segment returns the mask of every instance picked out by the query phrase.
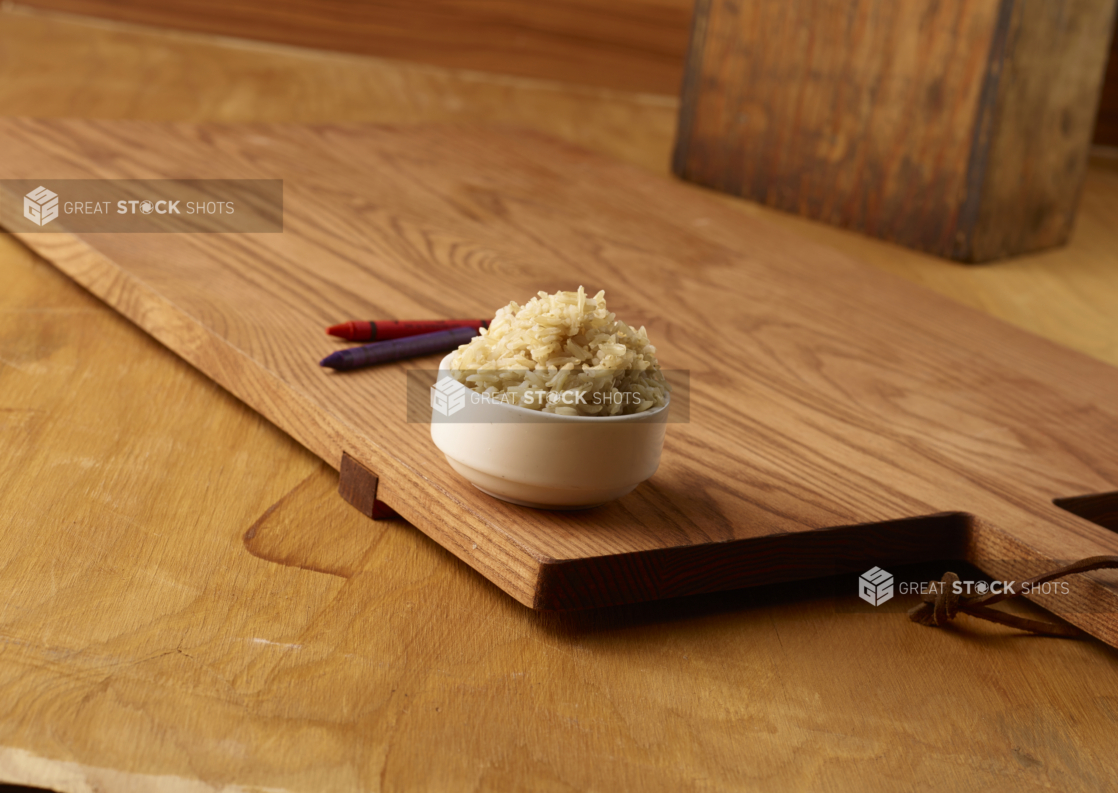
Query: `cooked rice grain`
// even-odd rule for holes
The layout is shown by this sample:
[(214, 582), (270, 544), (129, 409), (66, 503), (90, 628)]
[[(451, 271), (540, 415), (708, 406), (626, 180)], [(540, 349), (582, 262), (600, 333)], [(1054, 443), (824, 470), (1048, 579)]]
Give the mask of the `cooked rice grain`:
[(459, 348), (450, 362), (452, 376), (473, 390), (510, 404), (550, 413), (589, 416), (629, 415), (665, 405), (670, 391), (643, 326), (636, 331), (607, 310), (604, 290), (589, 298), (581, 285), (577, 292), (540, 293), (523, 306), (513, 302), (498, 310), (488, 329), (482, 329), (479, 336)]

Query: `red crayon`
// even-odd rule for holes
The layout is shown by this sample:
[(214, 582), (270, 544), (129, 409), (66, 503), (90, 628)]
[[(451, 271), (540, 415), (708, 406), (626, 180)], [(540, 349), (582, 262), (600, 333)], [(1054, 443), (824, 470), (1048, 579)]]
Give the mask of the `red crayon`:
[(328, 327), (326, 332), (331, 335), (352, 341), (382, 341), (408, 337), (456, 328), (472, 328), (476, 330), (488, 327), (489, 320), (467, 319), (448, 320), (374, 321), (351, 321)]

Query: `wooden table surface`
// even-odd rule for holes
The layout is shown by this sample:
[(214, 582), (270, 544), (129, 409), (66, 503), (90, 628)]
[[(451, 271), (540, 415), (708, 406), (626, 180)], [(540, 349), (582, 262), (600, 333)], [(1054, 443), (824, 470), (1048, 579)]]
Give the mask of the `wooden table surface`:
[[(1118, 724), (1118, 653), (1099, 644), (1035, 638), (963, 618), (958, 630), (921, 629), (897, 614), (853, 614), (825, 584), (778, 587), (563, 616), (530, 613), (404, 522), (371, 523), (336, 497), (336, 473), (12, 239), (0, 236), (0, 537), (0, 779), (62, 790), (354, 789), (739, 790), (1102, 790), (1118, 772), (1110, 740)], [(666, 174), (675, 101), (90, 23), (0, 10), (0, 114), (227, 121), (471, 120), (532, 126)], [(727, 203), (1111, 363), (1118, 356), (1118, 163), (1098, 156), (1092, 164), (1073, 242), (1065, 249), (980, 268), (966, 268), (726, 198)]]

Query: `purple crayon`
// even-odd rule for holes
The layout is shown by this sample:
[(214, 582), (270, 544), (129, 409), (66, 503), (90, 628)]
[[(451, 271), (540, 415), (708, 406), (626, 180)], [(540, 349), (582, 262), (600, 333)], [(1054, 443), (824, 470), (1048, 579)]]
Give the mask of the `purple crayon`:
[(350, 370), (454, 349), (478, 335), (477, 329), (469, 327), (461, 327), (408, 337), (378, 342), (340, 350), (329, 355), (320, 362), (320, 366), (327, 367), (337, 370)]

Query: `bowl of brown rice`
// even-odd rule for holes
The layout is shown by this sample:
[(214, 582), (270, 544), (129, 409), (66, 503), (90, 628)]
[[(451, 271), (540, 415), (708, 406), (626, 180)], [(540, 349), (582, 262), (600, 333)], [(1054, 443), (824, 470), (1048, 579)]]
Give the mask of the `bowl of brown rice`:
[(632, 328), (607, 309), (604, 291), (590, 297), (581, 286), (576, 292), (539, 293), (523, 305), (513, 302), (498, 310), (487, 330), (443, 359), (432, 395), (432, 438), (453, 469), (485, 493), (506, 501), (536, 508), (573, 509), (590, 507), (621, 497), (652, 476), (659, 464), (670, 406), (670, 389), (644, 327)]

